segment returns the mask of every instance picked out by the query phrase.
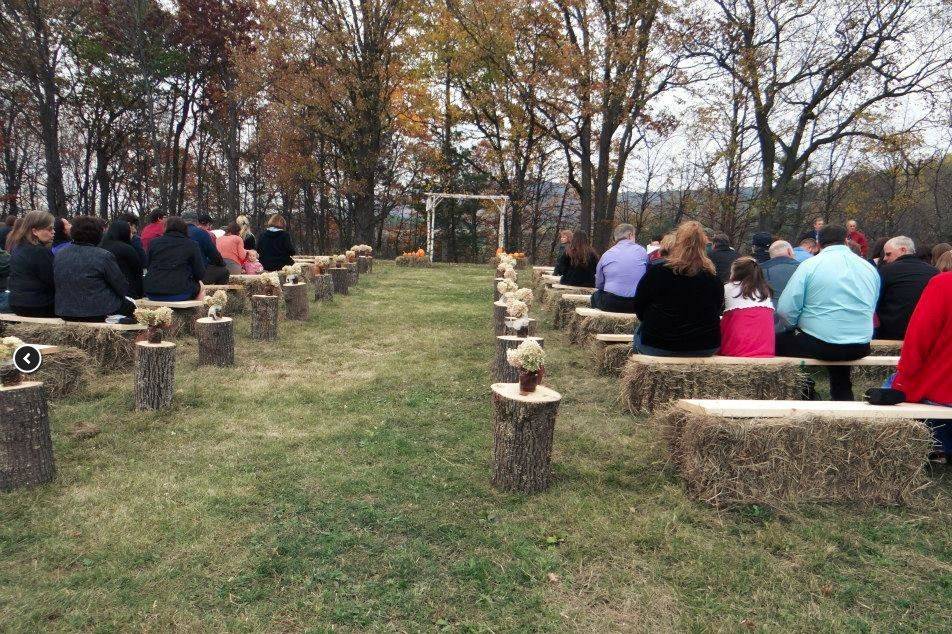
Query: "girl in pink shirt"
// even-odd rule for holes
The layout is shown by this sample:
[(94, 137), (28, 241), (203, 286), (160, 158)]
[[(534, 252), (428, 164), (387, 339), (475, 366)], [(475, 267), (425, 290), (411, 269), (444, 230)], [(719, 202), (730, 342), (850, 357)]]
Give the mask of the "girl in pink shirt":
[(746, 357), (775, 357), (774, 309), (770, 297), (770, 291), (760, 267), (753, 257), (741, 257), (734, 261), (731, 270), (730, 280), (724, 287), (725, 309), (720, 323), (721, 335), (721, 346), (719, 354), (723, 356)]

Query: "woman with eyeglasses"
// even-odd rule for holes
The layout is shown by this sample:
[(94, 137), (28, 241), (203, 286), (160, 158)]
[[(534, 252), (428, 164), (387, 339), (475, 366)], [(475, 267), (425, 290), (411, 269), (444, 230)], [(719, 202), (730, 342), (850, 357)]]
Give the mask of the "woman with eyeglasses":
[(50, 213), (39, 211), (31, 211), (24, 216), (9, 238), (10, 251), (9, 302), (11, 312), (24, 317), (54, 317), (54, 285), (53, 266), (54, 258), (50, 248), (54, 234), (54, 218)]

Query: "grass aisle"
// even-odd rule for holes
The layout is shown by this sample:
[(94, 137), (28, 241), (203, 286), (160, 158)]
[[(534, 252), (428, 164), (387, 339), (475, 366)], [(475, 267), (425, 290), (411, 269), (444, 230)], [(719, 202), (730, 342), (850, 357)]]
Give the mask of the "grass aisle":
[[(492, 351), (489, 267), (440, 267), (434, 270), (402, 270), (383, 264), (348, 296), (315, 308), (307, 325), (283, 324), (276, 345), (248, 341), (246, 320), (238, 320), (237, 369), (196, 369), (193, 346), (180, 350), (175, 410), (157, 415), (131, 413), (130, 377), (107, 377), (79, 402), (59, 404), (54, 409), (54, 442), (60, 478), (50, 487), (0, 496), (0, 630), (298, 631), (303, 630), (683, 630), (687, 629), (940, 630), (947, 627), (952, 594), (952, 541), (948, 479), (937, 488), (939, 510), (864, 509), (855, 507), (805, 507), (795, 516), (778, 516), (757, 508), (723, 514), (692, 503), (657, 460), (658, 453), (637, 419), (619, 414), (616, 379), (591, 376), (591, 361), (560, 334), (544, 328), (551, 385), (565, 394), (556, 432), (556, 481), (550, 493), (529, 498), (498, 493), (488, 487), (490, 438), (488, 364)], [(75, 432), (90, 426), (101, 429), (97, 436)]]

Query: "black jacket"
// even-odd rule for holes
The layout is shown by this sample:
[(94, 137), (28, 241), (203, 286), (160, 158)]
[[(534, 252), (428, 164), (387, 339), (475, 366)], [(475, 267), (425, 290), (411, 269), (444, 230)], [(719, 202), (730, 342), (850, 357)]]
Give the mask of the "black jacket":
[(0, 292), (6, 291), (10, 268), (10, 255), (0, 247)]
[(256, 250), (256, 238), (254, 234), (249, 232), (243, 239), (243, 245), (246, 250)]
[(559, 257), (554, 270), (554, 275), (561, 275), (560, 283), (566, 285), (584, 287), (595, 287), (595, 281), (596, 269), (598, 262), (598, 258), (593, 251), (584, 265), (579, 267), (572, 266), (570, 258), (567, 253), (562, 253)]
[(30, 308), (52, 307), (54, 303), (55, 290), (53, 270), (53, 255), (49, 248), (42, 245), (25, 244), (15, 249), (10, 259), (10, 275), (8, 280), (9, 300), (11, 306)]
[(634, 299), (635, 311), (640, 321), (642, 341), (645, 345), (676, 352), (700, 351), (720, 347), (720, 316), (723, 310), (724, 296), (724, 286), (716, 275), (703, 271), (693, 276), (678, 275), (666, 265), (649, 266), (638, 286)]
[(937, 269), (911, 253), (879, 268), (881, 279), (881, 286), (877, 309), (880, 325), (875, 337), (882, 339), (903, 339), (911, 316), (926, 285), (938, 273)]
[(197, 293), (200, 281), (205, 273), (205, 265), (198, 244), (182, 232), (168, 231), (163, 235), (153, 239), (149, 244), (147, 270), (143, 286), (146, 293), (154, 295), (177, 295), (189, 293)]
[(259, 261), (266, 271), (277, 271), (286, 266), (294, 263), (292, 256), (296, 254), (295, 250), (288, 232), (283, 230), (274, 230), (270, 228), (261, 232), (257, 239)]
[(56, 286), (55, 311), (57, 316), (65, 318), (85, 318), (117, 314), (122, 304), (122, 298), (128, 294), (128, 285), (113, 254), (102, 248), (88, 244), (72, 243), (69, 247), (58, 252), (54, 259), (54, 277)]
[(731, 267), (734, 261), (740, 257), (738, 252), (725, 245), (726, 246), (715, 246), (713, 250), (708, 254), (715, 266), (717, 277), (725, 284), (730, 278)]
[(106, 237), (99, 246), (114, 255), (120, 269), (127, 281), (128, 287), (128, 296), (134, 299), (143, 298), (143, 262), (137, 250), (131, 243)]

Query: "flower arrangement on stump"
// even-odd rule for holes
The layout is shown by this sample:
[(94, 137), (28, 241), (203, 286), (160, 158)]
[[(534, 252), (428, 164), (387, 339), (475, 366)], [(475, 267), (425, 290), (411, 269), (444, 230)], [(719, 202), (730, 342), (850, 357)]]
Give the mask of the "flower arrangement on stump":
[(315, 275), (323, 275), (326, 271), (326, 270), (332, 266), (332, 258), (329, 256), (318, 256), (314, 262), (313, 268)]
[(297, 284), (302, 273), (301, 266), (300, 264), (291, 264), (283, 267), (281, 273), (285, 275), (288, 284)]
[(333, 259), (336, 267), (345, 267), (348, 262), (348, 258), (347, 258), (346, 254), (338, 254), (330, 257), (334, 258)]
[(520, 394), (524, 395), (534, 392), (544, 376), (544, 370), (545, 354), (544, 350), (535, 340), (527, 339), (516, 348), (507, 351), (507, 360), (510, 365), (518, 369), (519, 375)]
[(513, 267), (509, 266), (503, 270), (502, 277), (505, 279), (511, 280), (515, 282), (519, 276), (516, 271)]
[(507, 279), (503, 279), (502, 281), (498, 282), (496, 287), (502, 298), (507, 299), (508, 301), (509, 296), (519, 289), (517, 282)]
[(153, 344), (157, 344), (163, 342), (163, 331), (171, 326), (173, 322), (173, 312), (171, 308), (167, 307), (160, 307), (155, 309), (143, 308), (139, 308), (134, 311), (134, 316), (139, 323), (147, 326), (145, 337), (148, 342)]
[(0, 339), (0, 385), (5, 386), (13, 386), (22, 383), (22, 374), (16, 368), (13, 363), (13, 358), (14, 354), (19, 347), (23, 345), (23, 341), (16, 337), (11, 336)]
[(371, 246), (364, 244), (360, 244), (358, 245), (352, 246), (350, 250), (354, 252), (358, 255), (362, 255), (369, 256), (373, 252), (373, 248)]
[(346, 261), (350, 263), (356, 262), (357, 258), (357, 253), (353, 250), (347, 250), (345, 253)]
[(228, 298), (226, 292), (223, 290), (217, 290), (213, 295), (207, 296), (204, 300), (204, 304), (208, 309), (208, 316), (216, 321), (221, 318), (221, 312), (227, 304)]
[(513, 292), (513, 297), (518, 300), (526, 304), (530, 309), (534, 300), (534, 294), (531, 288), (519, 288)]
[(272, 296), (277, 296), (281, 294), (281, 284), (279, 275), (275, 272), (267, 272), (259, 275), (256, 284), (258, 290), (257, 294)]
[(529, 305), (513, 296), (507, 299), (506, 306), (506, 325), (516, 331), (518, 336), (523, 337), (528, 336), (529, 318)]

